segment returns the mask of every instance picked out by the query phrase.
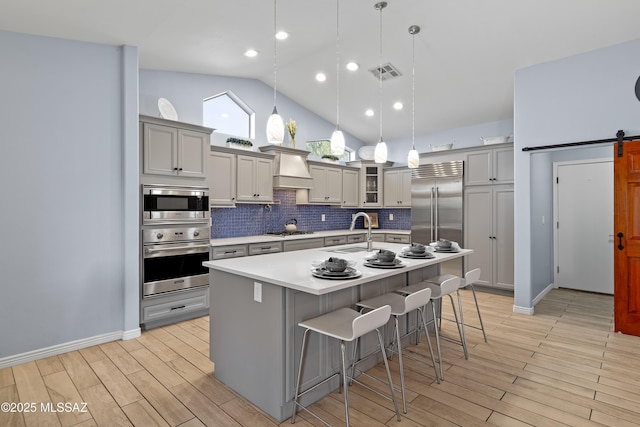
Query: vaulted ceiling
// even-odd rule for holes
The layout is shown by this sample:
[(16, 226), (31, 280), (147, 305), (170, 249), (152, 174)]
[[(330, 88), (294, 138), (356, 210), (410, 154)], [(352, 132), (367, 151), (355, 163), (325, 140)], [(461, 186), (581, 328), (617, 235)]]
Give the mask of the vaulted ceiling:
[[(331, 122), (336, 122), (336, 17), (340, 22), (340, 124), (344, 130), (369, 143), (377, 142), (379, 134), (379, 106), (382, 99), (383, 134), (386, 140), (411, 135), (412, 71), (412, 37), (415, 37), (415, 109), (417, 134), (512, 118), (513, 114), (513, 77), (516, 69), (640, 38), (640, 0), (388, 0), (388, 5), (382, 12), (382, 62), (393, 64), (403, 75), (384, 82), (380, 96), (379, 82), (368, 70), (380, 64), (380, 12), (373, 7), (376, 1), (341, 0), (338, 16), (335, 0), (277, 0), (277, 27), (290, 33), (289, 39), (277, 42), (277, 87), (279, 91)], [(0, 9), (0, 29), (33, 34), (108, 44), (138, 46), (140, 68), (256, 78), (271, 86), (274, 82), (273, 28), (274, 4), (272, 0), (3, 0)], [(357, 72), (346, 71), (343, 65), (353, 60), (361, 66)], [(419, 25), (422, 31), (411, 37), (407, 29), (412, 25)], [(251, 47), (260, 53), (254, 58), (247, 58), (243, 53)], [(320, 70), (328, 76), (324, 83), (318, 83), (314, 77)], [(392, 108), (394, 101), (404, 102), (404, 109), (399, 111)], [(373, 117), (364, 116), (368, 107), (376, 111)]]

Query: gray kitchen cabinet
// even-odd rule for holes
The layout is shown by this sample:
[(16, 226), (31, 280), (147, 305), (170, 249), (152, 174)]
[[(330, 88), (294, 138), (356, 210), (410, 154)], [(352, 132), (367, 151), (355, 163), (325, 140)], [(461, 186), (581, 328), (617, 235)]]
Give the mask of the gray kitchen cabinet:
[(377, 163), (367, 160), (358, 160), (360, 161), (347, 162), (347, 166), (355, 166), (360, 168), (359, 187), (359, 200), (358, 207), (367, 208), (379, 208), (383, 207), (383, 168), (392, 166), (394, 162)]
[(377, 242), (385, 242), (386, 240), (386, 234), (382, 233), (376, 233), (372, 234), (372, 241)]
[(324, 246), (329, 246), (342, 245), (347, 243), (347, 236), (345, 235), (340, 235), (342, 236), (325, 237), (324, 240)]
[(257, 243), (249, 244), (248, 249), (249, 247), (249, 255), (259, 255), (263, 254), (272, 253), (282, 252), (283, 248), (282, 246), (282, 242), (265, 242), (263, 243)]
[(319, 248), (324, 247), (324, 239), (320, 237), (319, 238), (301, 239), (292, 240), (283, 242), (283, 247), (285, 252), (309, 249)]
[(210, 259), (214, 260), (239, 257), (248, 256), (248, 249), (247, 245), (241, 244), (243, 245), (232, 245), (213, 247), (211, 248)]
[(402, 234), (387, 233), (385, 236), (385, 240), (386, 242), (395, 243), (404, 243), (409, 244), (411, 239), (410, 235)]
[(360, 175), (359, 170), (347, 169), (342, 169), (342, 207), (358, 207), (359, 197), (359, 177)]
[(192, 125), (141, 116), (143, 174), (160, 175), (185, 178), (206, 178), (208, 155), (210, 144), (210, 135), (213, 129)]
[(514, 259), (513, 255), (514, 245), (514, 201), (512, 185), (492, 185), (472, 187), (465, 189), (465, 246), (474, 249), (474, 253), (469, 255), (466, 260), (466, 271), (476, 268), (481, 268), (481, 277), (477, 284), (498, 288), (512, 290), (514, 286)]
[(182, 291), (147, 299), (141, 300), (141, 324), (144, 324), (146, 329), (149, 329), (208, 314), (209, 308), (209, 286), (203, 286), (203, 287)]
[(237, 155), (237, 186), (236, 197), (238, 202), (270, 203), (273, 202), (273, 157), (269, 156)]
[(514, 155), (513, 146), (505, 147), (470, 151), (466, 153), (464, 167), (465, 185), (469, 186), (476, 185), (503, 184), (513, 183), (514, 177)]
[(209, 200), (211, 206), (234, 206), (236, 201), (236, 180), (237, 176), (236, 167), (236, 155), (228, 152), (211, 151), (209, 155), (209, 162), (207, 172), (207, 180), (210, 191)]
[(309, 203), (322, 204), (341, 204), (342, 198), (342, 170), (339, 168), (309, 164), (309, 172), (313, 180), (313, 188), (309, 190)]
[(355, 243), (366, 242), (366, 234), (358, 234), (354, 235), (347, 235), (347, 243)]
[(403, 208), (411, 208), (411, 181), (412, 173), (411, 169), (405, 168), (401, 169), (386, 169), (383, 174), (384, 178), (383, 180), (384, 184), (383, 187), (384, 191), (383, 198), (384, 207)]

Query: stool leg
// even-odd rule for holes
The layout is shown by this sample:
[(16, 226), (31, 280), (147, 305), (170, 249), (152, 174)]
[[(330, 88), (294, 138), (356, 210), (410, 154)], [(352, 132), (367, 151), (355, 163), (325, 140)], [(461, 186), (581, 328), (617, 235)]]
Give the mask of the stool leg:
[(479, 319), (482, 332), (483, 333), (484, 341), (487, 342), (487, 339), (480, 311), (475, 291), (473, 284), (469, 284), (470, 289), (471, 288), (475, 303)]
[(347, 378), (346, 368), (345, 351), (346, 351), (345, 346), (345, 342), (341, 340), (340, 342), (341, 356), (341, 361), (342, 375), (344, 386), (344, 396), (345, 412), (346, 426), (349, 427), (349, 411), (348, 392), (348, 388), (346, 384)]
[(296, 384), (294, 400), (293, 407), (293, 411), (291, 419), (291, 424), (295, 423), (295, 418), (297, 410), (298, 401), (302, 370), (302, 364), (306, 349), (306, 340), (309, 329), (305, 329), (303, 336), (303, 339), (301, 349), (300, 359), (298, 371), (298, 375)]
[[(434, 326), (436, 338), (436, 343), (438, 355), (438, 360), (440, 367), (440, 376), (441, 380), (444, 380), (444, 376), (442, 364), (441, 348), (439, 336), (439, 333), (437, 325), (435, 305), (432, 300), (431, 302), (432, 311), (434, 318)], [(424, 332), (428, 333), (428, 331)]]
[[(351, 362), (352, 363), (351, 368), (351, 374), (349, 378), (349, 384), (347, 385), (351, 386), (353, 382), (353, 378), (355, 377), (356, 365), (357, 357), (356, 359), (359, 341), (359, 337), (354, 340), (352, 357)], [(346, 388), (346, 383), (345, 386)]]
[(404, 372), (403, 365), (402, 349), (400, 343), (400, 338), (399, 323), (398, 316), (394, 316), (395, 324), (395, 331), (396, 339), (398, 343), (397, 349), (400, 375), (401, 387), (401, 392), (403, 404), (403, 413), (407, 413), (405, 390)]
[(379, 329), (376, 329), (380, 346), (381, 351), (382, 353), (388, 380), (390, 391), (391, 396), (396, 414), (397, 420), (399, 421), (401, 420), (398, 408), (391, 376), (389, 367), (384, 346), (382, 335)]
[[(447, 295), (449, 296), (452, 306), (452, 310), (454, 315), (458, 330), (460, 338), (460, 342), (463, 348), (465, 359), (468, 359), (468, 354), (465, 337), (464, 328), (464, 324), (459, 320), (457, 312), (453, 298), (451, 294)], [(459, 292), (458, 295), (459, 298)]]
[(436, 363), (434, 355), (432, 346), (428, 332), (425, 316), (423, 311), (421, 307), (417, 309), (419, 313), (419, 314), (422, 319), (423, 326), (424, 328), (430, 354), (435, 375), (438, 385), (440, 382), (440, 378), (438, 374)]

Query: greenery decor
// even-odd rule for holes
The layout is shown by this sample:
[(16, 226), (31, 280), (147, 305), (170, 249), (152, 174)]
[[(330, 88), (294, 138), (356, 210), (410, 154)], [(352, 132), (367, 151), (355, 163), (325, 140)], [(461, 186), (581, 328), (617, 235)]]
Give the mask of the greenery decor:
[(227, 138), (226, 142), (232, 144), (236, 144), (243, 145), (251, 147), (253, 146), (253, 143), (251, 141), (243, 139), (230, 137), (231, 138)]
[(340, 158), (334, 155), (328, 154), (324, 154), (326, 155), (322, 155), (322, 159), (326, 159), (334, 161), (338, 161), (339, 159)]

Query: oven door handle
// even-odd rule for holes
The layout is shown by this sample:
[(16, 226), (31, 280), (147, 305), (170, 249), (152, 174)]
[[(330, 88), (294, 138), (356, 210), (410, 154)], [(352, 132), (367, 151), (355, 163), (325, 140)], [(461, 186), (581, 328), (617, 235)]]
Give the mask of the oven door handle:
[(201, 249), (209, 249), (209, 244), (203, 245), (181, 246), (175, 246), (167, 248), (145, 248), (145, 253), (163, 252), (168, 251), (182, 250)]

